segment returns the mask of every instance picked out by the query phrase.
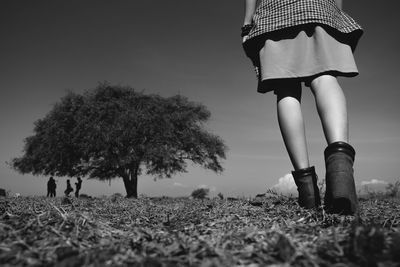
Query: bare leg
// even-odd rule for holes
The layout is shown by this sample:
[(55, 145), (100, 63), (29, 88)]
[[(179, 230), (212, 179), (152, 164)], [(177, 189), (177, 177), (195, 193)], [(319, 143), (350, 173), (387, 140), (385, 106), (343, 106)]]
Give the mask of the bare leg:
[(301, 87), (300, 83), (296, 83), (290, 82), (290, 83), (281, 84), (283, 88), (276, 90), (278, 98), (277, 99), (277, 104), (278, 120), (282, 136), (292, 164), (295, 170), (303, 169), (309, 167), (309, 161), (304, 123), (302, 114), (300, 101), (301, 99)]
[(324, 151), (326, 170), (326, 189), (324, 205), (326, 210), (331, 213), (350, 214), (354, 214), (358, 212), (358, 204), (354, 179), (353, 162), (354, 164), (355, 151), (353, 147), (348, 144), (348, 121), (346, 103), (346, 99), (342, 90), (335, 77), (330, 75), (324, 75), (314, 79), (311, 83), (311, 88), (315, 98), (318, 111), (321, 120), (328, 146)]
[(348, 122), (346, 102), (345, 96), (340, 86), (337, 81), (336, 77), (329, 75), (323, 75), (314, 79), (311, 83), (311, 89), (314, 95), (318, 112), (323, 128), (326, 140), (328, 144), (339, 141), (348, 142), (349, 137), (348, 130)]

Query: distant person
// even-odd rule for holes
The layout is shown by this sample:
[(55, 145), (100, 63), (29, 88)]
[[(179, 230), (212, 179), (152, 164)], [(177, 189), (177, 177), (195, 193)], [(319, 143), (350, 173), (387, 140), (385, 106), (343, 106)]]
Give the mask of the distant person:
[(79, 197), (79, 192), (81, 188), (82, 183), (82, 179), (79, 177), (76, 179), (78, 180), (75, 184), (76, 188), (75, 193), (75, 197), (79, 198), (77, 197)]
[(310, 165), (301, 105), (302, 83), (313, 93), (327, 144), (324, 152), (326, 171), (326, 189), (324, 207), (329, 213), (355, 214), (358, 209), (358, 204), (353, 173), (355, 150), (349, 143), (348, 120), (346, 98), (337, 80), (338, 76), (352, 77), (358, 75), (358, 71), (353, 54), (363, 30), (357, 22), (342, 10), (342, 0), (325, 0), (321, 1), (299, 0), (245, 0), (245, 13), (241, 36), (244, 50), (255, 68), (258, 80), (257, 92), (262, 93), (273, 91), (277, 98), (277, 113), (280, 130), (290, 159), (294, 169), (292, 173), (299, 192), (298, 204), (305, 208), (313, 208), (320, 205), (320, 198), (314, 166)]
[(52, 179), (51, 186), (51, 192), (50, 196), (52, 197), (56, 197), (56, 191), (57, 185), (55, 180), (52, 176), (51, 179)]
[(71, 180), (67, 179), (67, 187), (65, 191), (64, 192), (66, 197), (69, 197), (69, 194), (74, 191), (73, 190), (73, 189), (70, 183), (70, 181)]
[(56, 183), (53, 177), (50, 177), (47, 183), (47, 197), (55, 197), (56, 195)]
[(52, 189), (52, 183), (51, 185), (52, 181), (52, 177), (50, 177), (47, 183), (47, 197), (50, 197)]

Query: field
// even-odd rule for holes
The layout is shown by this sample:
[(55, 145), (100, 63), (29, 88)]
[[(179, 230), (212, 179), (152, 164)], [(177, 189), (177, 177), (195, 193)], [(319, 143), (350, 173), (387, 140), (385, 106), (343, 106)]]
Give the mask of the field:
[(79, 199), (74, 198), (16, 197), (0, 198), (0, 266), (152, 266), (199, 266), (203, 267), (224, 266), (400, 266), (400, 203), (398, 198), (372, 198), (360, 200), (361, 212), (359, 217), (333, 215), (325, 214), (322, 210), (314, 211), (303, 210), (297, 206), (296, 199), (275, 195), (260, 199), (252, 200), (240, 199), (236, 200), (175, 198), (149, 198), (144, 196), (134, 200), (115, 195), (111, 197)]

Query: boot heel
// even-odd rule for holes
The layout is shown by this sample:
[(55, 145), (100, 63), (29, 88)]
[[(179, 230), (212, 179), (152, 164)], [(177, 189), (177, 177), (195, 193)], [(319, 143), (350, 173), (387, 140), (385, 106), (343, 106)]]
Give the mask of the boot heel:
[(304, 208), (309, 209), (320, 206), (321, 202), (320, 199), (319, 190), (317, 184), (317, 176), (315, 172), (315, 168), (313, 167), (297, 170), (292, 172), (293, 177), (297, 186), (298, 194), (299, 194), (298, 198), (298, 202), (300, 206)]
[(349, 198), (341, 197), (343, 198), (335, 198), (332, 200), (332, 204), (330, 209), (330, 213), (339, 214), (349, 215), (354, 213), (353, 211), (352, 204)]
[(326, 177), (326, 188), (325, 201), (324, 205), (327, 212), (349, 215), (355, 214), (358, 209), (358, 204), (355, 186), (353, 166), (354, 162), (355, 152), (353, 148), (349, 144), (342, 142), (335, 142), (328, 146), (325, 151)]

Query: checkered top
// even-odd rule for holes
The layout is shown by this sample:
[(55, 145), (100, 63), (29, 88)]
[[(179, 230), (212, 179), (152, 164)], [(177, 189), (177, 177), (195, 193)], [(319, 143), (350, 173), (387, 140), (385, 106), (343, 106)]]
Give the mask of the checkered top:
[(257, 8), (253, 17), (254, 26), (249, 34), (249, 39), (270, 32), (290, 27), (313, 23), (323, 24), (331, 27), (343, 33), (349, 33), (358, 30), (362, 30), (361, 26), (353, 19), (343, 11), (338, 8), (334, 0), (261, 0), (261, 1)]

